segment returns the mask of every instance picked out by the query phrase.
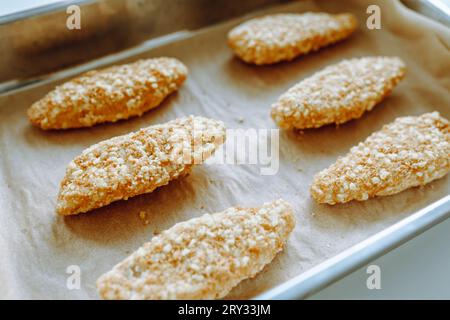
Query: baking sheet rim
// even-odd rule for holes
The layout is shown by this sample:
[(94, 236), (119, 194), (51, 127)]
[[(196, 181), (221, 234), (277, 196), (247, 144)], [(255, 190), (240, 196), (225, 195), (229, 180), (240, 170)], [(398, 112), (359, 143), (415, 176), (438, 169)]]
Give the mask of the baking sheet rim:
[(307, 271), (255, 297), (254, 300), (285, 299), (304, 299), (351, 273), (368, 263), (396, 248), (450, 217), (450, 195), (448, 195), (402, 220), (366, 239), (335, 256), (326, 260), (318, 265), (313, 267)]

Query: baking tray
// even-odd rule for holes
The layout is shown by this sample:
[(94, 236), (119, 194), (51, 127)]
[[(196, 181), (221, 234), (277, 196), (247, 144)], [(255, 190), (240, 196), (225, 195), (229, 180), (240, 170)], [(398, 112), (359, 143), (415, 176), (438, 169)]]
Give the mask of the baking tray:
[[(54, 204), (54, 195), (65, 166), (72, 157), (89, 144), (108, 137), (185, 114), (180, 105), (185, 104), (198, 114), (219, 118), (228, 117), (231, 110), (236, 113), (233, 117), (239, 118), (239, 108), (250, 110), (246, 115), (245, 124), (249, 125), (274, 127), (268, 117), (269, 105), (282, 90), (319, 68), (348, 56), (356, 50), (359, 55), (368, 53), (358, 45), (362, 35), (354, 39), (293, 62), (271, 67), (250, 67), (232, 58), (229, 50), (218, 42), (224, 41), (227, 29), (252, 15), (197, 31), (183, 31), (148, 41), (136, 47), (81, 65), (30, 80), (22, 81), (8, 87), (0, 98), (0, 105), (9, 112), (1, 114), (0, 121), (17, 122), (17, 127), (9, 134), (9, 147), (15, 143), (14, 138), (25, 134), (27, 140), (37, 149), (46, 139), (54, 144), (69, 143), (74, 145), (62, 155), (57, 149), (28, 160), (34, 174), (39, 175), (36, 170), (42, 170), (42, 177), (48, 176), (51, 194), (46, 194), (48, 190), (41, 191), (37, 188), (7, 185), (8, 190), (18, 190), (23, 193), (26, 201), (43, 201), (42, 205), (36, 206), (37, 211), (46, 206), (44, 213), (50, 214), (47, 209)], [(354, 203), (324, 210), (344, 217), (328, 216), (329, 222), (341, 224), (344, 218), (355, 223), (345, 227), (366, 227), (365, 223), (373, 224), (369, 232), (359, 235), (351, 234), (352, 230), (347, 230), (352, 241), (347, 241), (344, 249), (338, 252), (328, 249), (329, 243), (323, 243), (323, 239), (315, 243), (309, 243), (310, 250), (324, 250), (321, 263), (306, 264), (308, 253), (293, 251), (288, 242), (287, 253), (277, 258), (270, 270), (266, 270), (255, 279), (247, 280), (232, 292), (230, 298), (283, 299), (304, 298), (449, 217), (450, 213), (450, 198), (448, 194), (449, 178), (444, 178), (422, 189), (409, 190), (399, 195), (382, 199), (370, 200), (364, 204)], [(78, 130), (62, 133), (43, 133), (22, 122), (25, 108), (60, 81), (90, 69), (143, 57), (167, 54), (183, 57), (182, 51), (188, 44), (197, 50), (197, 55), (186, 57), (193, 81), (187, 83), (178, 96), (172, 97), (159, 108), (140, 118), (112, 125), (105, 125), (89, 130)], [(324, 148), (315, 142), (333, 135), (347, 140), (336, 150), (329, 150), (331, 159), (347, 151), (348, 147), (359, 142), (362, 138), (397, 116), (410, 114), (411, 110), (400, 107), (407, 101), (402, 101), (401, 95), (413, 88), (414, 83), (399, 86), (392, 98), (361, 119), (342, 126), (340, 133), (331, 128), (310, 131), (299, 137), (292, 133), (282, 132), (282, 142), (297, 139), (312, 153), (314, 147)], [(110, 228), (106, 210), (102, 212), (56, 221), (49, 230), (55, 238), (62, 237), (61, 224), (74, 232), (69, 240), (74, 242), (84, 240), (97, 241), (106, 234), (92, 235), (98, 231), (85, 225), (104, 223)], [(226, 78), (228, 84), (240, 99), (247, 99), (235, 108), (230, 107), (219, 91), (205, 92), (197, 86), (203, 76), (195, 71), (202, 68), (213, 69), (213, 64), (204, 58), (214, 60), (221, 68), (211, 70), (209, 77), (214, 80), (214, 71), (220, 70), (223, 74), (217, 78)], [(8, 296), (21, 297), (17, 292), (24, 288), (33, 291), (32, 295), (23, 297), (56, 298), (40, 287), (48, 283), (49, 287), (64, 276), (46, 279), (43, 271), (43, 280), (25, 286), (24, 282), (34, 282), (13, 277), (19, 283), (16, 290), (10, 280), (1, 282), (12, 288)], [(108, 239), (121, 251), (114, 252), (102, 242), (106, 249), (103, 253), (110, 255), (109, 259), (117, 262), (126, 256), (125, 252), (135, 249), (149, 237), (148, 231), (130, 241)], [(139, 197), (129, 209), (125, 203), (113, 205), (113, 210), (135, 209), (144, 202), (161, 200), (168, 202), (167, 197), (176, 196), (177, 188), (190, 188), (190, 182), (174, 182), (174, 187), (149, 197)], [(218, 203), (207, 207), (208, 212), (218, 211), (232, 204), (258, 204), (262, 201), (257, 199), (244, 200), (246, 195), (255, 197), (252, 190), (238, 189), (244, 195), (232, 195), (234, 203), (211, 200)], [(318, 206), (311, 206), (307, 191), (302, 191), (291, 195), (297, 212), (301, 211), (300, 223), (312, 217), (302, 215)], [(277, 278), (276, 268), (283, 270), (283, 260), (306, 257), (302, 262), (306, 270), (293, 275), (293, 270), (287, 270), (290, 279)], [(21, 205), (8, 203), (4, 193), (2, 199), (2, 219), (7, 219), (9, 213), (27, 216), (18, 221), (31, 220), (32, 213), (19, 211)], [(16, 273), (6, 266), (0, 266), (5, 273), (25, 277), (31, 265), (39, 270), (40, 257), (30, 257)], [(193, 216), (194, 205), (179, 216), (159, 221), (158, 228), (162, 229)], [(272, 8), (265, 12), (282, 12), (303, 11), (310, 7), (309, 1), (302, 3)], [(308, 162), (304, 161), (298, 175), (307, 182), (316, 171), (308, 169)], [(87, 256), (94, 266), (87, 271), (106, 268), (102, 257)], [(111, 220), (135, 225), (136, 216), (118, 217), (116, 213)], [(206, 104), (222, 100), (222, 107), (231, 109), (209, 111)], [(433, 101), (442, 104), (439, 111), (449, 118), (448, 99)], [(325, 11), (340, 11), (338, 5), (324, 4), (319, 1), (317, 5)], [(197, 172), (198, 176), (212, 173), (215, 178), (226, 179), (216, 171), (210, 168)], [(274, 86), (273, 92), (265, 93), (267, 102), (262, 103), (253, 96), (259, 94), (263, 96), (267, 86)], [(85, 298), (85, 295), (69, 291), (57, 298)], [(27, 235), (28, 230), (17, 230), (37, 242), (42, 235), (38, 231)], [(11, 253), (11, 247), (22, 237), (13, 235), (14, 241), (6, 242), (6, 253)], [(376, 208), (368, 221), (365, 213), (358, 214), (358, 209), (365, 210), (372, 207)], [(54, 248), (62, 257), (66, 248), (60, 243)], [(301, 237), (303, 225), (294, 231), (293, 238)], [(381, 214), (379, 210), (389, 211), (388, 205), (396, 207), (389, 214)], [(275, 196), (287, 191), (281, 188), (273, 190)], [(193, 178), (192, 184), (205, 182), (200, 178)], [(76, 263), (65, 255), (65, 264)], [(255, 283), (267, 281), (266, 287), (260, 284), (255, 290)], [(5, 221), (0, 229), (3, 233), (8, 226)], [(388, 49), (375, 47), (376, 54)], [(205, 105), (196, 108), (192, 106), (203, 101)], [(46, 228), (39, 223), (35, 223), (36, 229)], [(15, 155), (3, 155), (2, 161)], [(202, 99), (189, 102), (196, 95)], [(220, 38), (216, 43), (212, 41), (218, 34)], [(326, 167), (328, 160), (318, 165)], [(27, 155), (18, 150), (16, 155)], [(29, 173), (25, 167), (23, 177)], [(325, 225), (329, 232), (333, 226)], [(8, 235), (18, 228), (12, 227)], [(189, 94), (190, 89), (195, 91), (195, 95)], [(285, 164), (293, 166), (297, 163), (291, 162)], [(125, 238), (126, 229), (120, 234)], [(402, 208), (398, 215), (394, 210)], [(228, 123), (232, 123), (233, 118), (228, 118)], [(394, 112), (393, 104), (399, 109)], [(303, 139), (313, 140), (310, 144)], [(18, 176), (22, 174), (11, 169)], [(234, 168), (240, 175), (240, 168)], [(20, 251), (12, 257), (20, 256)], [(413, 76), (417, 70), (413, 67)], [(291, 148), (299, 148), (293, 144)], [(239, 126), (240, 120), (234, 125)], [(57, 163), (52, 162), (58, 157)]]

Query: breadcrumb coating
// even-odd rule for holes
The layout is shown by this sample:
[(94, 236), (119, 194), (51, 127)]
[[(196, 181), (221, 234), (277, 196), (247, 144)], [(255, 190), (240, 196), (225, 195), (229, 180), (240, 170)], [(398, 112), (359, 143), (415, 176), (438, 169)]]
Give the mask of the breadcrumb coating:
[(254, 276), (273, 260), (276, 254), (282, 250), (290, 233), (295, 225), (295, 219), (290, 204), (280, 199), (257, 208), (246, 208), (234, 207), (219, 213), (209, 214), (179, 223), (154, 238), (97, 280), (97, 286), (100, 296), (104, 299), (215, 299), (224, 297), (241, 281)]
[(57, 213), (63, 215), (70, 215), (84, 212), (107, 205), (114, 201), (129, 198), (140, 194), (152, 192), (156, 188), (167, 184), (172, 180), (187, 175), (194, 164), (200, 164), (206, 160), (225, 139), (225, 128), (223, 122), (206, 118), (190, 116), (186, 118), (174, 120), (164, 124), (151, 126), (129, 134), (112, 138), (94, 145), (85, 150), (68, 165), (64, 179), (62, 180), (56, 208)]
[(374, 133), (363, 142), (352, 148), (346, 156), (339, 158), (337, 162), (315, 176), (311, 188), (312, 197), (319, 203), (335, 204), (356, 200), (362, 201), (377, 196), (383, 196), (395, 194), (412, 187), (424, 185), (447, 174), (450, 169), (450, 129), (448, 120), (440, 116), (438, 112), (434, 112), (415, 117), (405, 117), (397, 118), (393, 123), (386, 125), (379, 131)]
[(88, 127), (105, 122), (115, 122), (119, 120), (141, 115), (145, 112), (156, 107), (170, 94), (178, 89), (187, 77), (187, 67), (176, 59), (163, 57), (137, 61), (133, 63), (109, 67), (98, 71), (94, 70), (88, 72), (57, 87), (40, 100), (33, 104), (28, 110), (28, 117), (32, 124), (43, 129), (62, 129)]
[(317, 128), (331, 123), (341, 124), (353, 119), (360, 118), (364, 112), (369, 111), (377, 104), (383, 100), (404, 77), (406, 68), (402, 60), (396, 57), (365, 57), (356, 59), (344, 60), (334, 65), (329, 66), (295, 85), (280, 97), (278, 101), (272, 105), (271, 115), (275, 122), (282, 128), (291, 129), (295, 128), (300, 129)]
[(236, 55), (245, 62), (260, 65), (271, 64), (283, 61), (289, 61), (299, 56), (319, 49), (342, 40), (350, 36), (357, 28), (357, 19), (351, 14), (347, 13), (334, 15), (323, 13), (313, 13), (309, 12), (301, 14), (275, 14), (249, 20), (231, 30), (228, 35), (228, 43)]

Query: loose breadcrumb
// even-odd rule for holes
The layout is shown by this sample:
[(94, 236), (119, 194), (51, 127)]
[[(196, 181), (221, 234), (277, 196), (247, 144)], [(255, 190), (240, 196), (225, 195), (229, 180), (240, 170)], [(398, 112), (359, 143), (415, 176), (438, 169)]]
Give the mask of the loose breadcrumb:
[(208, 214), (178, 224), (156, 236), (119, 264), (98, 279), (97, 286), (100, 296), (104, 299), (211, 299), (221, 298), (228, 294), (231, 289), (243, 280), (254, 276), (273, 260), (276, 254), (282, 250), (295, 224), (295, 219), (290, 205), (282, 199), (266, 204), (259, 208), (246, 208), (234, 207), (217, 214)]
[(272, 105), (271, 116), (280, 127), (288, 129), (295, 128), (299, 129), (316, 128), (332, 123), (339, 124), (361, 117), (365, 111), (369, 111), (378, 103), (382, 101), (400, 81), (405, 75), (405, 64), (397, 57), (366, 57), (356, 59), (344, 60), (334, 65), (329, 66), (297, 84), (282, 95), (276, 103)]
[(139, 217), (143, 224), (146, 225), (150, 222), (149, 221), (147, 218), (147, 213), (144, 211), (140, 211), (139, 213)]
[(330, 204), (343, 203), (353, 200), (363, 201), (376, 196), (383, 196), (395, 194), (412, 187), (424, 185), (447, 174), (450, 169), (450, 131), (449, 122), (440, 116), (438, 112), (434, 112), (415, 117), (405, 117), (397, 118), (393, 123), (386, 125), (379, 131), (372, 134), (367, 140), (352, 148), (346, 156), (339, 158), (337, 162), (315, 176), (311, 188), (311, 194), (317, 202)]
[(104, 206), (114, 201), (124, 199), (145, 193), (151, 192), (158, 187), (168, 184), (172, 180), (186, 175), (194, 164), (200, 164), (206, 160), (225, 139), (225, 127), (221, 121), (191, 116), (187, 118), (174, 120), (164, 124), (151, 126), (129, 134), (112, 138), (94, 145), (85, 150), (69, 164), (59, 192), (56, 211), (62, 215), (69, 215), (84, 212)]
[(349, 37), (357, 28), (357, 20), (353, 15), (346, 13), (344, 14), (332, 15), (324, 13), (313, 13), (309, 12), (302, 14), (278, 14), (265, 16), (247, 21), (231, 30), (228, 35), (228, 43), (238, 57), (246, 62), (258, 65), (271, 64), (283, 61), (288, 61), (293, 59), (300, 55), (306, 54)]
[(139, 116), (151, 109), (156, 107), (171, 93), (177, 90), (185, 80), (187, 75), (187, 68), (177, 59), (164, 57), (137, 61), (133, 63), (110, 67), (97, 71), (90, 71), (57, 87), (31, 106), (28, 111), (28, 116), (32, 124), (43, 129), (61, 129), (85, 127), (89, 127), (99, 123), (108, 122), (113, 122), (135, 116)]

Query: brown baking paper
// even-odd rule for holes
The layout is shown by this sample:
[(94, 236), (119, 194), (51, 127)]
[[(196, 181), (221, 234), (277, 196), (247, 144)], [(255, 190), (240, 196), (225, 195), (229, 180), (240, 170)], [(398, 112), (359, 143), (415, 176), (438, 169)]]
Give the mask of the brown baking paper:
[[(226, 298), (250, 298), (303, 272), (437, 200), (449, 193), (449, 177), (443, 178), (422, 188), (414, 188), (393, 196), (333, 206), (315, 204), (310, 197), (308, 190), (314, 174), (325, 168), (373, 132), (400, 116), (416, 115), (435, 110), (450, 119), (450, 30), (407, 9), (397, 1), (355, 1), (304, 1), (272, 9), (265, 12), (288, 12), (321, 11), (335, 13), (347, 11), (356, 14), (361, 27), (353, 37), (341, 43), (287, 63), (264, 67), (247, 65), (234, 58), (226, 43), (226, 33), (243, 18), (193, 33), (184, 39), (158, 47), (125, 62), (144, 57), (173, 56), (182, 60), (190, 69), (188, 80), (178, 93), (171, 96), (159, 107), (139, 118), (87, 129), (45, 132), (30, 125), (26, 117), (26, 109), (57, 84), (52, 83), (0, 97), (0, 250), (0, 298), (21, 298), (65, 299), (98, 298), (95, 287), (96, 279), (147, 241), (155, 234), (180, 222), (203, 214), (221, 211), (231, 206), (256, 206), (277, 198), (288, 200), (294, 207), (297, 223), (284, 251), (255, 278), (243, 281)], [(196, 167), (189, 176), (158, 189), (153, 193), (114, 203), (101, 209), (71, 217), (57, 217), (54, 210), (59, 183), (64, 176), (66, 165), (85, 148), (102, 140), (189, 114), (200, 115), (223, 120), (229, 128), (276, 128), (269, 115), (271, 104), (288, 88), (318, 70), (342, 59), (368, 55), (401, 56), (408, 68), (406, 78), (385, 101), (359, 119), (338, 127), (330, 126), (300, 133), (280, 131), (279, 170), (276, 175), (264, 176), (260, 174), (261, 166), (208, 164)], [(366, 9), (369, 4), (378, 4), (382, 9), (382, 30), (366, 29)], [(81, 288), (71, 290), (66, 285), (70, 274), (79, 266), (81, 274)]]

